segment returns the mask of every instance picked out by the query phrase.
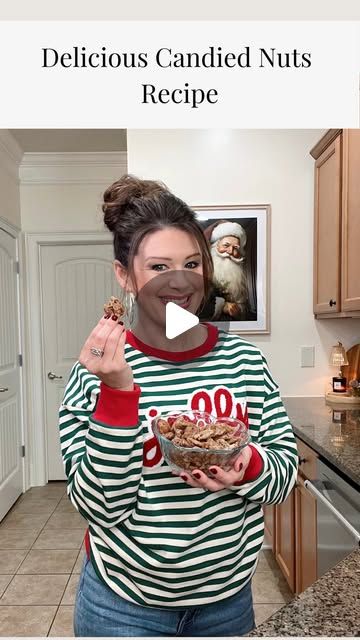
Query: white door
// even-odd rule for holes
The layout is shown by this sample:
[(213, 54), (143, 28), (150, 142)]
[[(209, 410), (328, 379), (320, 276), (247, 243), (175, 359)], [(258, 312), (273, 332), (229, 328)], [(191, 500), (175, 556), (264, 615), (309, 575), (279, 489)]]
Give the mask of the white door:
[(111, 295), (119, 296), (121, 293), (113, 272), (113, 248), (110, 241), (108, 244), (73, 244), (41, 245), (40, 250), (42, 326), (43, 347), (45, 406), (47, 442), (47, 460), (48, 480), (59, 480), (65, 478), (60, 451), (58, 420), (58, 412), (71, 368), (78, 358), (81, 348), (92, 329), (97, 323), (103, 313), (103, 305)]
[(0, 521), (22, 492), (23, 488), (23, 461), (21, 457), (22, 430), (21, 425), (21, 404), (20, 371), (18, 358), (19, 350), (18, 295), (16, 264), (17, 256), (16, 239), (4, 230), (0, 228)]

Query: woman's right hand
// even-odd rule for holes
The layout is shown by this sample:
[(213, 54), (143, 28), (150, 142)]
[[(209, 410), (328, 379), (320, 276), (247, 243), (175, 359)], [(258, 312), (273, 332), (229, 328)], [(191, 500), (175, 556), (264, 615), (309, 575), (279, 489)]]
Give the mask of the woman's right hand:
[[(126, 331), (124, 325), (119, 323), (116, 317), (115, 321), (113, 316), (109, 318), (103, 316), (87, 339), (81, 351), (79, 358), (79, 362), (90, 372), (95, 374), (104, 384), (115, 389), (128, 390), (133, 390), (133, 376), (131, 368), (125, 360), (124, 349), (126, 338)], [(91, 352), (92, 347), (105, 351), (102, 357), (95, 356)]]

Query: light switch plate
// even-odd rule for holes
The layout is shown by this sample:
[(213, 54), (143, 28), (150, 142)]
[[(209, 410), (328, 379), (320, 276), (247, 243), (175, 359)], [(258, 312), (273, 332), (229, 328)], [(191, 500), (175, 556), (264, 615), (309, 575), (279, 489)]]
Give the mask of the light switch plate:
[(300, 349), (301, 358), (300, 359), (300, 366), (303, 367), (314, 367), (315, 361), (315, 347), (313, 346), (302, 346)]

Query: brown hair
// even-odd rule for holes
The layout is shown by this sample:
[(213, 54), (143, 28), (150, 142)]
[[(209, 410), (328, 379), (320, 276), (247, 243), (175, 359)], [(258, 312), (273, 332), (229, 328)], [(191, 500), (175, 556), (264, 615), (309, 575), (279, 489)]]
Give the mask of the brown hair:
[(113, 234), (114, 256), (128, 271), (129, 275), (133, 277), (133, 259), (136, 254), (141, 242), (146, 235), (167, 227), (177, 228), (191, 234), (198, 241), (203, 261), (203, 272), (205, 299), (208, 293), (209, 283), (212, 278), (213, 265), (208, 243), (194, 213), (187, 204), (170, 192), (163, 183), (151, 180), (143, 180), (131, 175), (124, 175), (106, 190), (103, 197), (104, 201), (102, 207), (104, 214), (104, 223)]

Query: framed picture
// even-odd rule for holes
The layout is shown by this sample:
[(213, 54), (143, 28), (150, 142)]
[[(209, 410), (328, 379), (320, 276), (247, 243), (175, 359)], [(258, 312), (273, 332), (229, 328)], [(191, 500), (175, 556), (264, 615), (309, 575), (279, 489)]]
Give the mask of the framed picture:
[(209, 296), (200, 317), (232, 332), (240, 334), (270, 334), (270, 224), (271, 210), (270, 205), (229, 205), (227, 206), (197, 206), (193, 208), (209, 242), (214, 266), (214, 275), (211, 283)]

